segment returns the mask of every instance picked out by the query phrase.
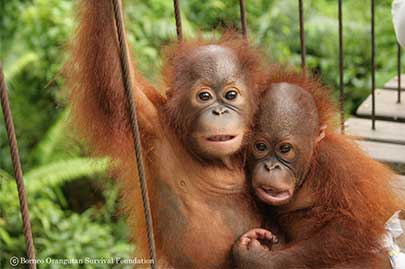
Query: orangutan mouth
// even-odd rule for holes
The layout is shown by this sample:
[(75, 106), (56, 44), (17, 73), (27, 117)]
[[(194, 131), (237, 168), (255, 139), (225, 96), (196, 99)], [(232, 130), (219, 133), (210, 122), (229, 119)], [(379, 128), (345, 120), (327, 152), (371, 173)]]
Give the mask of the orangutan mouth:
[(292, 192), (288, 190), (278, 190), (272, 187), (266, 186), (263, 186), (256, 188), (256, 193), (260, 200), (261, 200), (266, 203), (274, 205), (279, 205), (286, 202), (290, 200), (292, 196)]
[(224, 142), (229, 141), (235, 138), (235, 136), (233, 135), (213, 135), (215, 136), (211, 136), (207, 138), (208, 141), (213, 142)]
[(279, 190), (281, 191), (275, 189), (266, 187), (262, 187), (262, 190), (267, 194), (273, 197), (284, 198), (282, 197), (287, 197), (289, 196), (289, 192), (287, 191), (283, 191)]

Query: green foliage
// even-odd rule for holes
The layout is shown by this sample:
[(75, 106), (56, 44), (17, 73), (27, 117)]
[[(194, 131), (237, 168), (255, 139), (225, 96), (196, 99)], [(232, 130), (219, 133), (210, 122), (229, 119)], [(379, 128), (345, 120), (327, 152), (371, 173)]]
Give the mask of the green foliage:
[[(0, 3), (2, 13), (0, 22), (1, 34), (1, 45), (0, 56), (4, 64), (12, 110), (16, 127), (21, 157), (25, 174), (25, 180), (35, 244), (38, 258), (80, 258), (129, 257), (133, 250), (128, 241), (127, 230), (123, 220), (116, 217), (117, 188), (111, 183), (98, 184), (103, 198), (102, 203), (91, 201), (93, 207), (84, 208), (84, 212), (78, 212), (68, 201), (75, 198), (75, 192), (86, 194), (78, 188), (73, 194), (66, 191), (66, 187), (77, 181), (91, 181), (96, 182), (100, 179), (108, 179), (104, 176), (109, 160), (83, 157), (81, 147), (68, 131), (69, 127), (67, 121), (69, 110), (64, 108), (64, 99), (63, 80), (59, 74), (65, 54), (64, 47), (73, 26), (72, 2), (55, 0), (35, 0), (33, 1), (8, 1), (7, 5)], [(25, 247), (16, 186), (13, 178), (5, 130), (1, 119), (0, 124), (0, 268), (9, 268), (9, 259), (13, 256), (25, 257)], [(104, 268), (102, 265), (88, 264), (79, 268)], [(60, 265), (44, 264), (40, 268), (59, 268)], [(79, 266), (69, 265), (69, 268), (78, 268)]]
[[(42, 259), (50, 258), (55, 259), (89, 258), (129, 257), (132, 249), (127, 240), (126, 230), (123, 221), (112, 218), (115, 214), (116, 208), (117, 190), (112, 183), (104, 183), (103, 194), (105, 201), (101, 207), (88, 208), (80, 214), (71, 210), (64, 194), (63, 187), (71, 182), (85, 178), (106, 179), (103, 175), (109, 164), (108, 159), (98, 159), (76, 156), (75, 150), (57, 147), (69, 138), (66, 134), (66, 111), (61, 116), (48, 131), (38, 145), (33, 158), (38, 165), (26, 172), (24, 176), (34, 237), (37, 251), (37, 258)], [(18, 197), (16, 185), (12, 176), (0, 168), (0, 264), (7, 264), (12, 256), (25, 257), (25, 250), (21, 219), (18, 213)], [(83, 268), (104, 268), (100, 265), (87, 264)], [(57, 264), (48, 264), (40, 266), (46, 268), (59, 268)], [(69, 268), (79, 268), (79, 266), (69, 265)]]
[[(261, 47), (272, 61), (282, 62), (297, 66), (300, 64), (300, 50), (298, 8), (298, 1), (294, 0), (277, 1), (273, 0), (252, 0), (247, 3), (247, 12), (249, 35), (251, 41)], [(370, 6), (360, 1), (350, 0), (343, 3), (344, 65), (344, 83), (346, 95), (345, 110), (347, 114), (352, 114), (363, 99), (369, 94), (371, 85), (371, 39)], [(171, 40), (175, 39), (175, 27), (171, 1), (152, 1), (138, 2), (128, 1), (126, 11), (131, 43), (134, 47), (140, 68), (149, 78), (159, 81), (158, 73), (149, 70), (158, 70), (161, 66), (161, 48)], [(306, 35), (307, 64), (327, 85), (333, 89), (337, 98), (339, 85), (338, 60), (338, 11), (336, 1), (318, 0), (309, 0), (304, 2), (305, 31)], [(182, 14), (185, 36), (189, 38), (199, 34), (210, 36), (217, 34), (224, 28), (239, 28), (239, 8), (237, 1), (225, 0), (210, 0), (202, 2), (197, 0), (182, 1)], [(376, 78), (377, 86), (381, 86), (396, 74), (396, 40), (393, 30), (391, 14), (391, 0), (385, 0), (376, 2), (376, 66), (377, 74)]]
[[(116, 218), (117, 188), (104, 176), (108, 160), (87, 158), (82, 146), (70, 133), (67, 118), (69, 111), (65, 104), (66, 92), (60, 72), (64, 59), (68, 56), (64, 49), (76, 23), (74, 15), (76, 0), (0, 0), (0, 59), (4, 65), (23, 166), (38, 257), (68, 258), (89, 257), (129, 257), (131, 250), (128, 240), (127, 229), (122, 219)], [(300, 48), (298, 14), (298, 0), (248, 0), (247, 5), (248, 31), (251, 42), (261, 47), (270, 60), (300, 66)], [(148, 1), (126, 1), (126, 15), (129, 40), (141, 71), (154, 82), (160, 82), (159, 70), (162, 64), (161, 48), (176, 38), (176, 33), (172, 2), (167, 0)], [(346, 96), (345, 113), (353, 113), (360, 102), (370, 93), (370, 11), (369, 2), (348, 0), (343, 3), (343, 25), (345, 62), (344, 77)], [(307, 64), (337, 95), (339, 86), (337, 1), (327, 0), (304, 0)], [(3, 122), (0, 118), (0, 267), (7, 266), (9, 256), (24, 256), (24, 243), (16, 189), (12, 175), (12, 168)], [(224, 27), (239, 28), (239, 8), (237, 0), (182, 0), (183, 31), (186, 39), (201, 35), (207, 37), (218, 35)], [(381, 0), (376, 2), (376, 50), (377, 86), (382, 86), (384, 82), (394, 76), (396, 71), (396, 42), (392, 26), (390, 8), (391, 0)], [(100, 201), (91, 199), (83, 188), (75, 187), (78, 182), (100, 192), (102, 197)], [(78, 209), (72, 205), (71, 200), (81, 204), (80, 195), (88, 199), (90, 204)], [(79, 268), (96, 268), (94, 264)], [(47, 265), (40, 268), (59, 268)]]
[[(44, 0), (36, 0), (34, 1), (7, 1), (7, 5), (1, 4), (4, 8), (4, 15), (1, 13), (0, 28), (2, 29), (0, 57), (3, 62), (9, 90), (10, 100), (20, 148), (20, 153), (25, 169), (29, 169), (31, 164), (30, 159), (30, 151), (38, 142), (60, 112), (60, 107), (63, 103), (61, 96), (62, 80), (59, 74), (64, 56), (63, 47), (73, 26), (73, 17), (64, 15), (72, 13), (72, 1)], [(8, 149), (6, 145), (6, 138), (4, 130), (0, 130), (0, 166), (10, 172), (11, 165), (8, 157)]]

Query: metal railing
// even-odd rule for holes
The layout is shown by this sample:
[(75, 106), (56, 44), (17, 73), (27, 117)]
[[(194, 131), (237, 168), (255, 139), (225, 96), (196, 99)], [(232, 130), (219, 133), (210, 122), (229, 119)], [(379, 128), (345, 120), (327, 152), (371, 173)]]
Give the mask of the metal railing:
[[(344, 89), (344, 62), (343, 39), (343, 35), (342, 0), (338, 0), (338, 21), (339, 43), (339, 50), (338, 54), (339, 60), (339, 104), (340, 124), (341, 132), (344, 133), (344, 102), (345, 98)], [(370, 65), (371, 73), (371, 93), (372, 97), (371, 104), (371, 129), (376, 130), (376, 106), (375, 83), (376, 66), (375, 61), (375, 0), (370, 0), (371, 24), (371, 61)], [(306, 58), (305, 45), (305, 34), (303, 16), (303, 0), (298, 0), (299, 21), (301, 48), (301, 65), (304, 69), (306, 65), (305, 56)], [(398, 80), (397, 87), (397, 103), (401, 103), (401, 46), (397, 42), (397, 76)]]

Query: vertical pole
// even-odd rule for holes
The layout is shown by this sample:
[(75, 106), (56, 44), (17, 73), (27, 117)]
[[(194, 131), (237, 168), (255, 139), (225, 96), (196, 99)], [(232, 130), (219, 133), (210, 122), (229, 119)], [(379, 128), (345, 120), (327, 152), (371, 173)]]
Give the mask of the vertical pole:
[(397, 45), (397, 80), (398, 78), (397, 85), (397, 95), (398, 93), (397, 99), (397, 103), (401, 103), (401, 46), (398, 42)]
[[(6, 129), (7, 133), (14, 173), (18, 191), (20, 210), (22, 216), (23, 230), (26, 243), (26, 250), (28, 259), (32, 261), (28, 264), (28, 268), (32, 269), (36, 269), (35, 256), (35, 249), (32, 234), (28, 205), (25, 189), (22, 170), (15, 131), (13, 120), (10, 108), (6, 85), (2, 67), (0, 63), (0, 97), (1, 105), (6, 125)], [(17, 259), (16, 261), (10, 260), (12, 267), (14, 262), (18, 263)]]
[(240, 0), (240, 18), (241, 22), (242, 34), (245, 39), (247, 39), (247, 26), (246, 11), (246, 7), (245, 0)]
[(343, 48), (343, 30), (342, 9), (342, 0), (338, 0), (338, 4), (339, 36), (339, 70), (340, 96), (339, 100), (340, 110), (340, 119), (341, 133), (344, 134), (344, 102), (345, 98), (344, 93), (344, 69)]
[(182, 25), (182, 21), (180, 7), (180, 0), (174, 0), (173, 2), (174, 6), (174, 10), (176, 25), (176, 29), (178, 41), (180, 41), (180, 43), (183, 39)]
[(371, 81), (372, 101), (372, 130), (375, 130), (376, 126), (375, 125), (375, 0), (371, 0), (371, 68), (372, 72), (371, 77)]
[(300, 37), (301, 55), (301, 67), (304, 68), (305, 68), (306, 64), (306, 55), (305, 40), (305, 36), (304, 21), (303, 0), (299, 0), (299, 19), (300, 33)]
[(153, 223), (147, 184), (142, 155), (142, 147), (138, 122), (136, 104), (133, 92), (133, 84), (130, 75), (130, 70), (129, 53), (126, 44), (124, 29), (124, 21), (122, 11), (122, 2), (119, 0), (112, 0), (113, 9), (117, 32), (120, 52), (120, 61), (125, 93), (129, 104), (129, 113), (132, 133), (134, 142), (135, 156), (137, 167), (141, 190), (142, 199), (146, 224), (147, 238), (148, 239), (150, 258), (152, 259), (151, 268), (156, 269), (156, 251), (154, 238)]

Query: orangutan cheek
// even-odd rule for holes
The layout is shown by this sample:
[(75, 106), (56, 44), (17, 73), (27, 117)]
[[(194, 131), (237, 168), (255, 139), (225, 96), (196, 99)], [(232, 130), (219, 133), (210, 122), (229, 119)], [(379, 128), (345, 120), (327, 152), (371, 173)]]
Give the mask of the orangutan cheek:
[(306, 175), (307, 174), (311, 164), (312, 156), (313, 155), (311, 150), (306, 150), (308, 151), (301, 151), (297, 156), (295, 167), (296, 176), (298, 180), (303, 180), (303, 179)]

